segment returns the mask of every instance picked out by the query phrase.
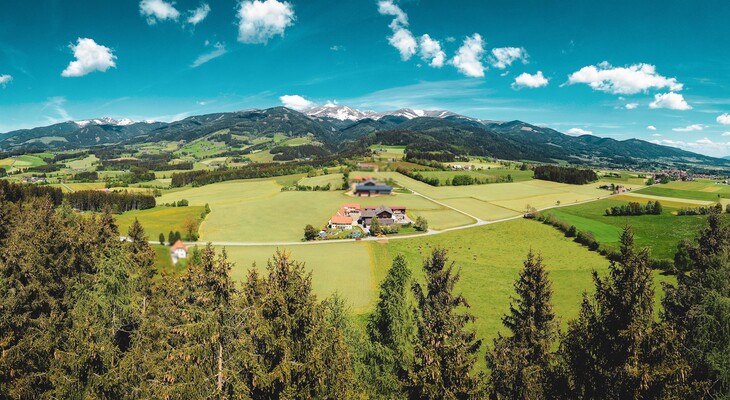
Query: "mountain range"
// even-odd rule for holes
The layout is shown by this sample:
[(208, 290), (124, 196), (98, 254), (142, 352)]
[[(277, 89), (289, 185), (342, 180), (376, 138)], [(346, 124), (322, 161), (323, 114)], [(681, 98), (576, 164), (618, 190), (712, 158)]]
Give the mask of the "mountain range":
[(403, 145), (414, 151), (427, 152), (448, 152), (459, 155), (489, 156), (506, 159), (546, 162), (566, 161), (571, 163), (615, 167), (685, 166), (692, 165), (730, 167), (730, 160), (711, 157), (635, 139), (621, 141), (589, 135), (577, 136), (567, 135), (550, 128), (533, 125), (522, 121), (496, 121), (477, 119), (444, 110), (416, 110), (407, 108), (386, 112), (363, 111), (347, 106), (329, 104), (300, 112), (283, 107), (208, 114), (190, 117), (170, 123), (150, 121), (115, 120), (107, 117), (89, 120), (65, 122), (48, 126), (15, 131), (0, 135), (0, 150), (54, 150), (86, 148), (103, 145), (128, 144), (163, 141), (190, 141), (224, 131), (231, 134), (253, 139), (281, 134), (290, 137), (312, 137), (333, 154), (356, 145), (370, 144)]

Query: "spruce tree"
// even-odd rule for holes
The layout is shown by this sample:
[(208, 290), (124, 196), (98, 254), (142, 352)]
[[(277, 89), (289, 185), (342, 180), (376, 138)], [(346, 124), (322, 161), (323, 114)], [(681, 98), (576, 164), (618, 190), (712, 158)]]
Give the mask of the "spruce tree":
[(139, 301), (141, 313), (144, 314), (151, 294), (151, 282), (156, 273), (155, 265), (156, 259), (155, 251), (151, 248), (142, 226), (136, 217), (128, 231), (127, 238), (126, 249), (129, 254), (130, 261), (132, 266), (131, 272), (134, 290), (140, 298)]
[(683, 353), (692, 368), (690, 378), (694, 386), (713, 397), (723, 398), (730, 395), (730, 354), (730, 306), (730, 228), (720, 212), (714, 211), (707, 218), (708, 223), (694, 243), (687, 241), (680, 244), (675, 259), (681, 262), (677, 277), (677, 285), (665, 285), (664, 317), (668, 324), (681, 335), (684, 344)]
[(504, 337), (500, 335), (494, 341), (494, 348), (486, 354), (487, 365), (491, 372), (491, 390), (494, 397), (502, 399), (538, 399), (545, 398), (549, 381), (549, 374), (553, 359), (551, 348), (557, 336), (557, 327), (551, 301), (552, 293), (551, 283), (540, 256), (535, 257), (531, 250), (524, 263), (524, 267), (514, 286), (517, 296), (510, 306), (510, 313), (501, 318), (504, 326), (511, 332), (511, 336)]
[(408, 300), (408, 287), (411, 280), (411, 272), (407, 267), (405, 259), (402, 255), (398, 255), (393, 261), (385, 279), (380, 283), (379, 299), (368, 321), (367, 331), (371, 346), (367, 356), (369, 373), (367, 379), (370, 385), (370, 390), (384, 398), (392, 398), (401, 392), (401, 382), (407, 378), (407, 373), (413, 361), (413, 344), (415, 329), (415, 322), (413, 316), (413, 308)]
[(415, 360), (408, 377), (407, 389), (409, 397), (420, 399), (462, 399), (480, 397), (483, 392), (483, 376), (473, 371), (481, 341), (476, 339), (473, 331), (467, 330), (466, 325), (476, 320), (471, 314), (457, 312), (458, 307), (470, 307), (462, 295), (454, 293), (454, 287), (460, 276), (458, 272), (454, 273), (454, 263), (449, 264), (445, 249), (435, 249), (430, 257), (424, 261), (423, 269), (426, 276), (426, 288), (415, 282), (411, 287), (417, 303), (417, 336), (414, 348)]
[(628, 226), (622, 233), (619, 260), (609, 265), (609, 276), (600, 279), (594, 271), (596, 291), (592, 299), (585, 295), (578, 319), (569, 323), (569, 328), (561, 344), (560, 354), (570, 393), (563, 393), (561, 397), (596, 399), (656, 398), (676, 396), (677, 390), (682, 390), (682, 378), (686, 368), (671, 341), (676, 340), (671, 331), (654, 322), (653, 305), (654, 292), (648, 250), (635, 251), (632, 231)]

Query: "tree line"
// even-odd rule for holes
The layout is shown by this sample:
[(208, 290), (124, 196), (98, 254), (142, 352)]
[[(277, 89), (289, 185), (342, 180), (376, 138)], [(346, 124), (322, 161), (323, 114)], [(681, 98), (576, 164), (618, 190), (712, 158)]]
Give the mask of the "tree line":
[[(730, 228), (716, 212), (708, 216), (708, 223), (694, 242), (684, 244), (685, 271), (678, 274), (676, 284), (666, 284), (660, 317), (655, 319), (653, 282), (647, 249), (636, 249), (630, 227), (623, 230), (619, 258), (611, 263), (605, 277), (594, 273), (594, 291), (584, 295), (578, 315), (561, 331), (552, 304), (553, 289), (548, 269), (540, 256), (529, 252), (517, 279), (509, 311), (502, 317), (503, 331), (490, 345), (476, 337), (467, 299), (455, 289), (461, 274), (444, 249), (436, 249), (422, 262), (423, 279), (415, 280), (404, 257), (396, 256), (381, 285), (375, 307), (360, 325), (338, 294), (320, 301), (313, 293), (311, 272), (284, 252), (274, 254), (263, 270), (253, 266), (240, 286), (233, 283), (225, 251), (218, 253), (210, 246), (192, 252), (186, 272), (156, 277), (155, 255), (138, 221), (130, 227), (127, 242), (120, 242), (116, 223), (109, 212), (87, 217), (74, 213), (67, 202), (58, 207), (42, 197), (12, 203), (0, 197), (0, 358), (0, 398), (241, 398), (264, 399), (293, 398), (526, 399), (653, 399), (724, 398), (730, 395), (730, 337), (725, 328), (730, 325)], [(485, 366), (487, 373), (477, 372), (477, 363)], [(484, 345), (487, 357), (478, 356)]]
[(65, 197), (72, 208), (82, 211), (101, 211), (106, 208), (109, 208), (115, 212), (120, 213), (133, 210), (142, 210), (156, 207), (156, 202), (155, 197), (149, 194), (136, 192), (107, 192), (96, 190), (85, 190), (65, 194)]
[(580, 169), (572, 167), (555, 166), (551, 165), (534, 166), (534, 178), (538, 179), (571, 184), (584, 184), (596, 181), (598, 180), (598, 176), (593, 170), (585, 169)]
[(663, 208), (659, 201), (649, 201), (644, 206), (637, 202), (631, 202), (621, 205), (608, 208), (604, 211), (606, 216), (629, 216), (652, 215), (661, 215)]

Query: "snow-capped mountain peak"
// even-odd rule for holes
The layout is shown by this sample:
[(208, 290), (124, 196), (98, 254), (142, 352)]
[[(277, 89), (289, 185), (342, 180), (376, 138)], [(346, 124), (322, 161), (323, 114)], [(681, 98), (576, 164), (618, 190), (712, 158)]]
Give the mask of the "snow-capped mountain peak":
[(341, 106), (336, 104), (328, 103), (328, 104), (308, 109), (303, 111), (307, 115), (317, 118), (327, 118), (336, 119), (342, 121), (357, 121), (368, 118), (377, 120), (386, 116), (404, 117), (410, 119), (421, 117), (444, 118), (459, 115), (452, 112), (444, 110), (427, 110), (404, 108), (392, 111), (379, 112), (371, 111), (363, 111), (347, 106)]
[[(127, 118), (123, 118), (118, 120), (110, 117), (102, 117), (93, 119), (74, 121), (74, 123), (80, 127), (85, 127), (89, 125), (107, 125), (126, 126), (134, 124), (140, 122)], [(156, 121), (146, 120), (141, 122), (148, 123), (153, 123)]]

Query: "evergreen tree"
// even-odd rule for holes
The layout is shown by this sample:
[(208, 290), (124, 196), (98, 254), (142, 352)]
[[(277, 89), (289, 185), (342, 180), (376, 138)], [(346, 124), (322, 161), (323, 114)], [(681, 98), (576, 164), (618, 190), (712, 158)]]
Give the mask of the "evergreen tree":
[(394, 398), (401, 392), (401, 382), (407, 378), (407, 373), (413, 361), (413, 344), (415, 329), (415, 322), (413, 316), (413, 309), (408, 300), (408, 285), (411, 280), (411, 273), (406, 264), (405, 258), (400, 254), (394, 259), (386, 277), (380, 285), (378, 302), (368, 320), (367, 331), (371, 346), (367, 356), (367, 366), (369, 374), (365, 379), (369, 382), (369, 390), (383, 398)]
[(628, 399), (673, 397), (682, 389), (682, 377), (687, 369), (678, 354), (676, 339), (671, 330), (654, 322), (653, 307), (653, 285), (648, 250), (635, 251), (633, 243), (633, 233), (628, 226), (622, 233), (619, 261), (611, 263), (608, 276), (600, 279), (594, 271), (596, 293), (591, 300), (585, 295), (578, 319), (569, 323), (568, 331), (562, 341), (560, 352), (570, 393), (563, 393), (561, 397), (589, 399)]
[(141, 314), (145, 314), (147, 304), (151, 295), (151, 282), (156, 273), (155, 263), (157, 258), (155, 252), (151, 247), (146, 236), (143, 228), (136, 217), (128, 231), (126, 247), (129, 255), (132, 268), (130, 272), (132, 279), (134, 290), (141, 298), (140, 303)]
[(730, 314), (730, 233), (730, 229), (720, 212), (714, 211), (708, 217), (708, 225), (701, 232), (695, 243), (687, 242), (680, 243), (675, 259), (678, 263), (677, 285), (665, 285), (664, 316), (669, 325), (680, 334), (684, 343), (684, 354), (692, 368), (691, 380), (696, 388), (707, 392), (708, 397), (723, 398), (730, 396)]
[(459, 273), (453, 273), (454, 263), (449, 264), (445, 249), (435, 249), (430, 258), (424, 261), (423, 267), (426, 277), (426, 288), (415, 282), (411, 288), (417, 302), (417, 337), (414, 348), (415, 360), (408, 377), (407, 389), (411, 398), (424, 399), (462, 399), (479, 397), (483, 391), (483, 376), (473, 371), (481, 341), (475, 339), (475, 332), (466, 330), (466, 325), (474, 321), (474, 317), (467, 313), (458, 313), (456, 308), (469, 306), (464, 296), (453, 293), (454, 287), (459, 278)]
[(541, 399), (546, 397), (552, 358), (551, 349), (557, 335), (557, 326), (551, 303), (552, 292), (551, 283), (540, 256), (535, 257), (530, 250), (515, 286), (517, 297), (510, 306), (510, 313), (502, 318), (503, 324), (512, 334), (507, 337), (500, 336), (494, 340), (494, 347), (487, 355), (487, 365), (491, 372), (491, 387), (494, 397), (502, 399)]
[(175, 242), (175, 233), (171, 230), (168, 235), (168, 243), (171, 247)]
[(298, 398), (347, 398), (352, 396), (353, 382), (352, 366), (341, 334), (336, 327), (327, 321), (326, 305), (317, 301), (311, 287), (311, 274), (305, 271), (304, 264), (291, 260), (287, 253), (277, 252), (268, 264), (268, 275), (264, 278), (259, 278), (257, 273), (251, 273), (244, 288), (242, 309), (246, 310), (245, 314), (244, 337), (250, 337), (254, 351), (250, 357), (244, 358), (241, 362), (249, 367), (241, 372), (252, 397), (258, 399)]
[(160, 233), (159, 236), (159, 240), (158, 238), (160, 245), (165, 245), (165, 237), (163, 233)]

